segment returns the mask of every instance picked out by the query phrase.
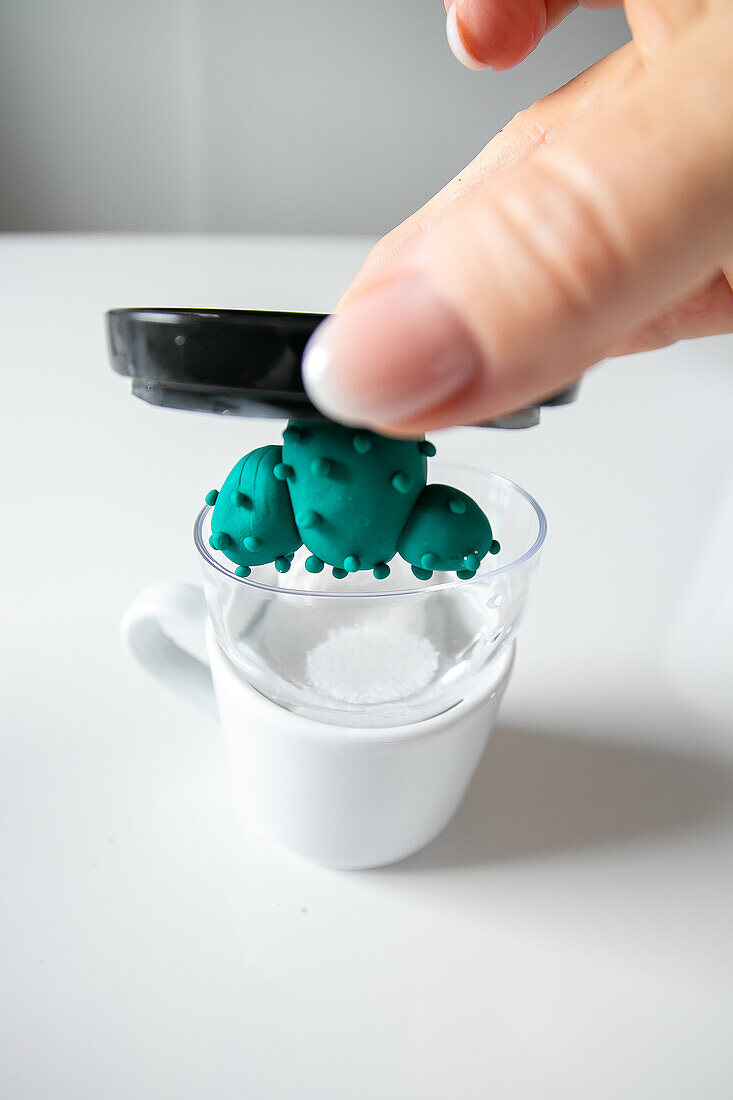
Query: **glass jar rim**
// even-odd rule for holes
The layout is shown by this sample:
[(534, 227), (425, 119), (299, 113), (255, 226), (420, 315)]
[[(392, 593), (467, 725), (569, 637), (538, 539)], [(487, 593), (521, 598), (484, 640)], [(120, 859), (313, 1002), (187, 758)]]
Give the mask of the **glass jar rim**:
[(446, 462), (440, 464), (446, 468), (492, 478), (503, 483), (526, 500), (534, 512), (538, 527), (537, 534), (532, 546), (512, 561), (484, 571), (479, 570), (472, 579), (464, 580), (456, 578), (430, 586), (422, 584), (400, 590), (390, 589), (370, 592), (338, 591), (322, 591), (269, 584), (255, 578), (251, 573), (249, 577), (239, 577), (234, 572), (234, 565), (230, 571), (213, 557), (203, 532), (204, 523), (213, 506), (205, 505), (196, 517), (193, 534), (196, 548), (206, 564), (234, 582), (281, 595), (314, 597), (328, 599), (367, 599), (414, 595), (447, 591), (454, 588), (464, 590), (477, 582), (502, 575), (517, 569), (537, 555), (544, 544), (547, 532), (547, 523), (544, 511), (532, 495), (515, 482), (504, 476), (475, 466)]

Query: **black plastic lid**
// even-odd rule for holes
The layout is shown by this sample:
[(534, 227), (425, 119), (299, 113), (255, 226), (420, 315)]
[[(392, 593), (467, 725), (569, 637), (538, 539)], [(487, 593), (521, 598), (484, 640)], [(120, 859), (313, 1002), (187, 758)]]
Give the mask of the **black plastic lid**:
[[(270, 311), (145, 308), (109, 310), (106, 315), (108, 342), (114, 371), (132, 379), (132, 393), (150, 404), (188, 410), (254, 417), (324, 419), (305, 393), (301, 373), (302, 354), (309, 337), (326, 315)], [(539, 422), (539, 404), (483, 426), (508, 427), (529, 427)], [(576, 398), (576, 385), (540, 403), (544, 406), (568, 403)]]

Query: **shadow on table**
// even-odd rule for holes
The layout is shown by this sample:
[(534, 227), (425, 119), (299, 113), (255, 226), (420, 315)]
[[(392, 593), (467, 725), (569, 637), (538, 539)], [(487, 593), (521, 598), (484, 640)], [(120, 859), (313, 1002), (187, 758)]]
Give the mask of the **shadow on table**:
[(724, 761), (655, 748), (553, 732), (500, 727), (494, 732), (461, 808), (443, 834), (421, 852), (395, 866), (395, 870), (420, 870), (512, 860), (633, 841), (682, 829), (690, 829), (733, 812), (733, 774)]

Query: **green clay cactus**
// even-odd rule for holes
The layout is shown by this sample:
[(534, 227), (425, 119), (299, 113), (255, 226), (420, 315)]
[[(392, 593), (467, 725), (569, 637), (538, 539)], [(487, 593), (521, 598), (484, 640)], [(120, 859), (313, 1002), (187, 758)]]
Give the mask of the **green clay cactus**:
[(446, 485), (427, 484), (427, 458), (435, 454), (435, 447), (425, 440), (394, 440), (371, 432), (328, 423), (290, 421), (283, 435), (283, 446), (263, 446), (243, 457), (229, 473), (220, 491), (212, 490), (205, 499), (213, 507), (210, 544), (237, 565), (237, 576), (248, 576), (253, 566), (273, 562), (278, 570), (286, 573), (296, 550), (303, 544), (311, 552), (304, 566), (315, 574), (329, 564), (336, 578), (361, 570), (371, 570), (378, 580), (389, 576), (389, 560), (398, 552), (419, 579), (429, 579), (435, 570), (453, 571), (464, 580), (474, 576), (484, 556), (500, 549), (485, 515), (469, 496)]

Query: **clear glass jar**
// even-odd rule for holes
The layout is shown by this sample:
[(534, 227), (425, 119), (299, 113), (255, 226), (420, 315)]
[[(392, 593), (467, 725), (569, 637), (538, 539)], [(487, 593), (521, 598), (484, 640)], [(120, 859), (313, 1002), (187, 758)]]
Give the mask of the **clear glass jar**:
[(417, 581), (406, 563), (395, 555), (388, 579), (377, 581), (370, 572), (357, 572), (337, 581), (328, 569), (313, 575), (304, 568), (309, 552), (304, 546), (296, 553), (289, 573), (281, 574), (271, 565), (257, 567), (247, 579), (235, 576), (233, 563), (209, 546), (211, 508), (205, 506), (196, 520), (194, 538), (202, 561), (208, 609), (217, 640), (241, 676), (265, 696), (293, 712), (324, 722), (357, 727), (386, 727), (426, 719), (445, 712), (476, 690), (496, 659), (514, 639), (546, 534), (546, 519), (540, 507), (526, 491), (501, 475), (433, 460), (429, 480), (450, 484), (472, 496), (488, 516), (502, 550), (495, 556), (487, 555), (473, 579), (460, 581), (454, 574), (435, 572), (429, 581)]

